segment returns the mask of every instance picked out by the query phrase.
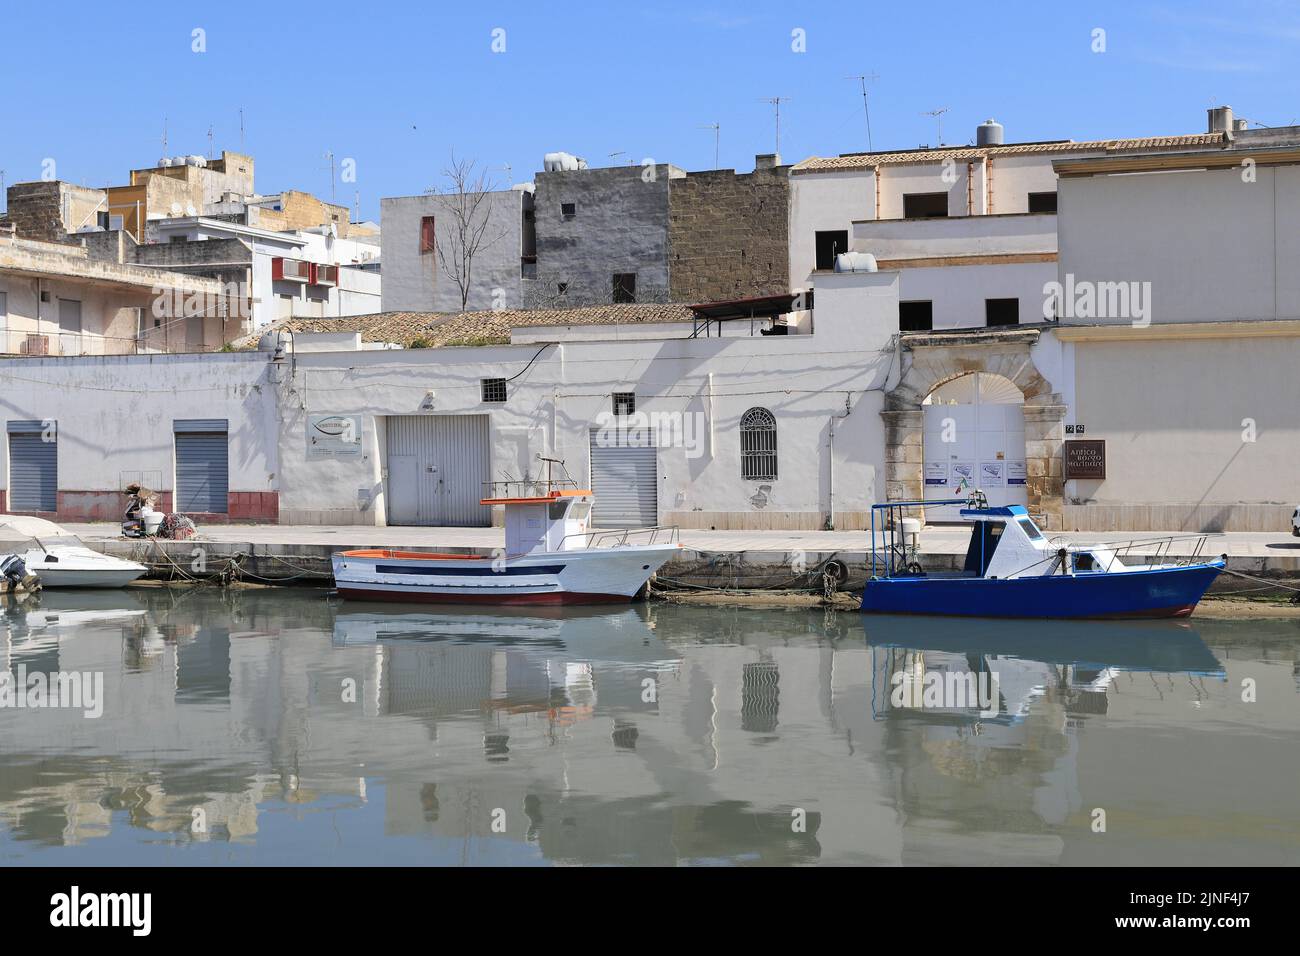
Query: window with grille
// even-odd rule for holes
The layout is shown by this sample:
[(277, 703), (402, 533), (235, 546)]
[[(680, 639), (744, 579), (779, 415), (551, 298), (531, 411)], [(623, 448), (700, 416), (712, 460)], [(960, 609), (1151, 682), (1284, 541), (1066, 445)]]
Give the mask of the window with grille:
[(777, 476), (777, 439), (775, 418), (766, 408), (754, 407), (743, 414), (740, 425), (742, 478), (746, 480), (775, 480)]
[(502, 378), (481, 379), (482, 401), (487, 402), (503, 403), (507, 400), (506, 380)]
[(621, 393), (613, 393), (612, 397), (613, 401), (613, 414), (618, 417), (631, 415), (635, 413), (635, 392), (623, 392)]

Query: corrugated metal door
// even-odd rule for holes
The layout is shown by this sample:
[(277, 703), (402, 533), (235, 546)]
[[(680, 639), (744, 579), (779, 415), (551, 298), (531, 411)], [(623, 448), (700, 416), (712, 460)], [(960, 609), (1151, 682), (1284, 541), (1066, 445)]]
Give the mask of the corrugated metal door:
[(7, 425), (9, 452), (9, 510), (18, 512), (29, 511), (52, 512), (57, 511), (57, 430), (52, 423), (47, 424), (40, 421), (9, 421)]
[(228, 421), (224, 420), (174, 420), (176, 476), (174, 509), (179, 512), (223, 514), (228, 512)]
[(480, 505), (490, 473), (489, 415), (436, 415), (432, 416), (389, 416), (386, 420), (387, 469), (387, 519), (390, 524), (430, 526), (490, 526), (491, 508)]
[(617, 445), (610, 443), (608, 431), (593, 428), (590, 441), (592, 489), (594, 496), (592, 524), (598, 528), (650, 527), (657, 524), (657, 448), (623, 445), (621, 434)]

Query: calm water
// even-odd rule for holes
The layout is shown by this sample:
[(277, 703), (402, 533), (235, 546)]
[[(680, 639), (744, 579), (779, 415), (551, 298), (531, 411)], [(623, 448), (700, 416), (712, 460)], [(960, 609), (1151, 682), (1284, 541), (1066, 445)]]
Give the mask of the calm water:
[[(103, 715), (91, 720), (79, 709), (0, 709), (0, 861), (6, 864), (997, 864), (1300, 864), (1300, 622), (1289, 621), (1061, 625), (868, 618), (852, 613), (642, 606), (559, 616), (413, 611), (409, 608), (333, 603), (317, 591), (142, 591), (47, 593), (36, 603), (4, 605), (0, 626), (10, 671), (103, 673)], [(985, 699), (959, 699), (969, 674)], [(1097, 808), (1105, 811), (1105, 832), (1092, 832)], [(1248, 678), (1256, 701), (1241, 700)]]

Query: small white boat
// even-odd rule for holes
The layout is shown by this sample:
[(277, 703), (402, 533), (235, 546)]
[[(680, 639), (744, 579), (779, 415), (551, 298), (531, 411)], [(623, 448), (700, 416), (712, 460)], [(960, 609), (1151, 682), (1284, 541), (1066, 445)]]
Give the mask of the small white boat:
[[(591, 490), (552, 487), (559, 482), (503, 482), (492, 485), (501, 494), (481, 499), (483, 505), (503, 505), (505, 513), (506, 550), (498, 555), (449, 554), (373, 549), (345, 551), (333, 555), (333, 571), (338, 591), (343, 598), (456, 604), (529, 605), (590, 604), (629, 602), (662, 565), (680, 551), (675, 527), (601, 531), (588, 529), (593, 497)], [(510, 486), (521, 486), (517, 495)]]
[(79, 538), (53, 522), (30, 516), (0, 514), (0, 551), (13, 552), (23, 559), (27, 570), (38, 577), (43, 588), (69, 587), (88, 588), (113, 588), (127, 585), (147, 572), (145, 565), (99, 553), (85, 546)]

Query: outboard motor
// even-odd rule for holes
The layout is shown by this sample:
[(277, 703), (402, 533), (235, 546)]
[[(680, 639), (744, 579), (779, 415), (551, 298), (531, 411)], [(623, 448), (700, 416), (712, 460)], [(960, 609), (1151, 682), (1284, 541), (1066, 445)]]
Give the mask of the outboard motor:
[(19, 556), (11, 554), (0, 557), (0, 574), (7, 583), (7, 590), (12, 591), (22, 590), (35, 591), (39, 589), (41, 585), (39, 578), (27, 570), (24, 560)]

